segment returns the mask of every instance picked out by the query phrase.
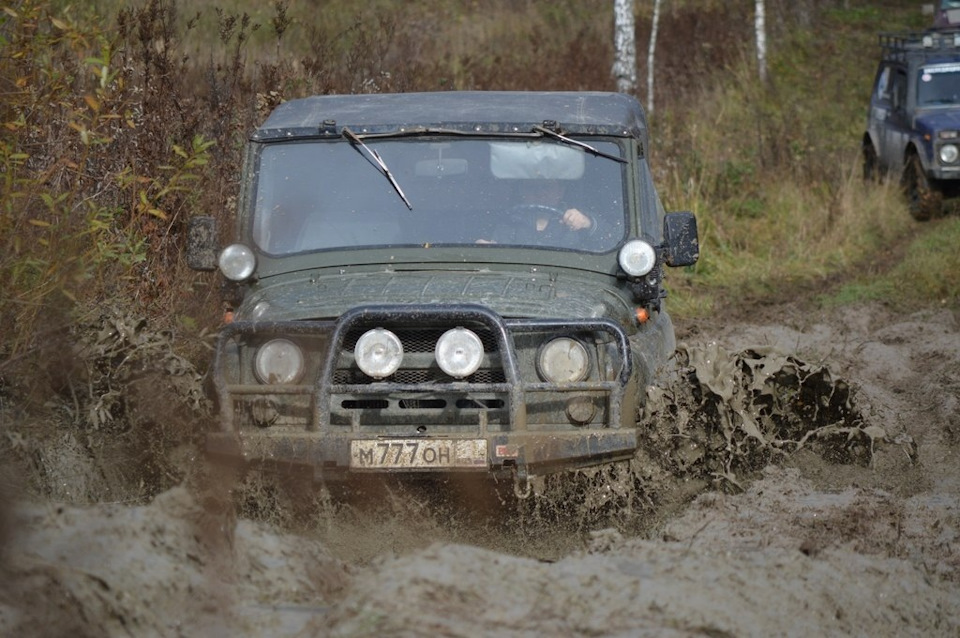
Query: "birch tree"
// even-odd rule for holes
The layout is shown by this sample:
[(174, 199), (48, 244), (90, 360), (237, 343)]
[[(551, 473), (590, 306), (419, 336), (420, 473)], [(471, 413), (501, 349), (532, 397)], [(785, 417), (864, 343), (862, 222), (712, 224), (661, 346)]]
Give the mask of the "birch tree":
[(612, 72), (617, 84), (617, 91), (624, 93), (631, 93), (635, 91), (637, 79), (634, 10), (634, 0), (614, 0), (615, 30), (615, 59)]
[(765, 4), (764, 0), (756, 0), (755, 9), (755, 27), (757, 54), (758, 72), (761, 83), (765, 83), (767, 75), (766, 70), (766, 46), (765, 23)]
[(648, 115), (653, 113), (654, 107), (654, 62), (659, 18), (660, 12), (661, 0), (655, 0), (650, 39), (648, 51), (647, 68), (647, 93), (648, 97), (647, 104), (647, 109)]

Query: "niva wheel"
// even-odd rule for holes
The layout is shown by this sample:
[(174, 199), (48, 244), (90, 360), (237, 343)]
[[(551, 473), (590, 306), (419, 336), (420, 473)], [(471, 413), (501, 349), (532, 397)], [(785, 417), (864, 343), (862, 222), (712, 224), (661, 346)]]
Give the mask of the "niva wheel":
[(919, 157), (915, 154), (909, 156), (905, 164), (904, 170), (901, 181), (901, 185), (906, 198), (910, 214), (918, 221), (926, 221), (941, 214), (942, 210), (942, 194), (925, 174)]

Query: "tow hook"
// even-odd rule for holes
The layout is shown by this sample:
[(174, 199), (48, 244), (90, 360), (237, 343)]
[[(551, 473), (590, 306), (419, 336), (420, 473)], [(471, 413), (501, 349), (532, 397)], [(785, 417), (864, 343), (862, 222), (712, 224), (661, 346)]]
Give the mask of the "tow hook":
[(517, 498), (523, 500), (529, 498), (533, 492), (533, 488), (531, 478), (529, 475), (525, 464), (519, 464), (514, 467), (513, 474), (514, 484), (513, 482), (514, 493)]

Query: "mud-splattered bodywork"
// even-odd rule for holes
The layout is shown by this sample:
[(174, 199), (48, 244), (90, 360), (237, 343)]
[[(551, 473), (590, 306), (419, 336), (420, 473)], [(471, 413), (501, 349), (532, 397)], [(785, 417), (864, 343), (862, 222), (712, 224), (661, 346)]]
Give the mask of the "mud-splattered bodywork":
[[(357, 472), (415, 472), (448, 471), (515, 472), (519, 477), (631, 457), (637, 445), (637, 409), (675, 347), (672, 323), (663, 305), (662, 266), (692, 264), (697, 258), (696, 224), (689, 213), (664, 214), (649, 172), (646, 122), (638, 102), (624, 95), (599, 93), (449, 93), (318, 97), (284, 103), (251, 137), (235, 245), (220, 255), (234, 320), (222, 330), (210, 376), (221, 411), (219, 429), (208, 439), (211, 451), (259, 460), (310, 465), (325, 479)], [(562, 190), (564, 201), (530, 204), (528, 190)], [(211, 259), (193, 255), (191, 263), (208, 263)]]

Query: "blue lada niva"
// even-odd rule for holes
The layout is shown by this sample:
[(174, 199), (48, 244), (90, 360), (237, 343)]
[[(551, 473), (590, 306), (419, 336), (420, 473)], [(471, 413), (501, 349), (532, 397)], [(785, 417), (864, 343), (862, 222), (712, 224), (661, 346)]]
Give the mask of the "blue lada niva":
[(870, 179), (888, 175), (899, 179), (911, 213), (917, 220), (928, 220), (942, 214), (944, 200), (960, 195), (960, 29), (911, 33), (881, 34), (879, 40), (882, 53), (871, 96), (866, 130), (862, 142), (864, 177)]

